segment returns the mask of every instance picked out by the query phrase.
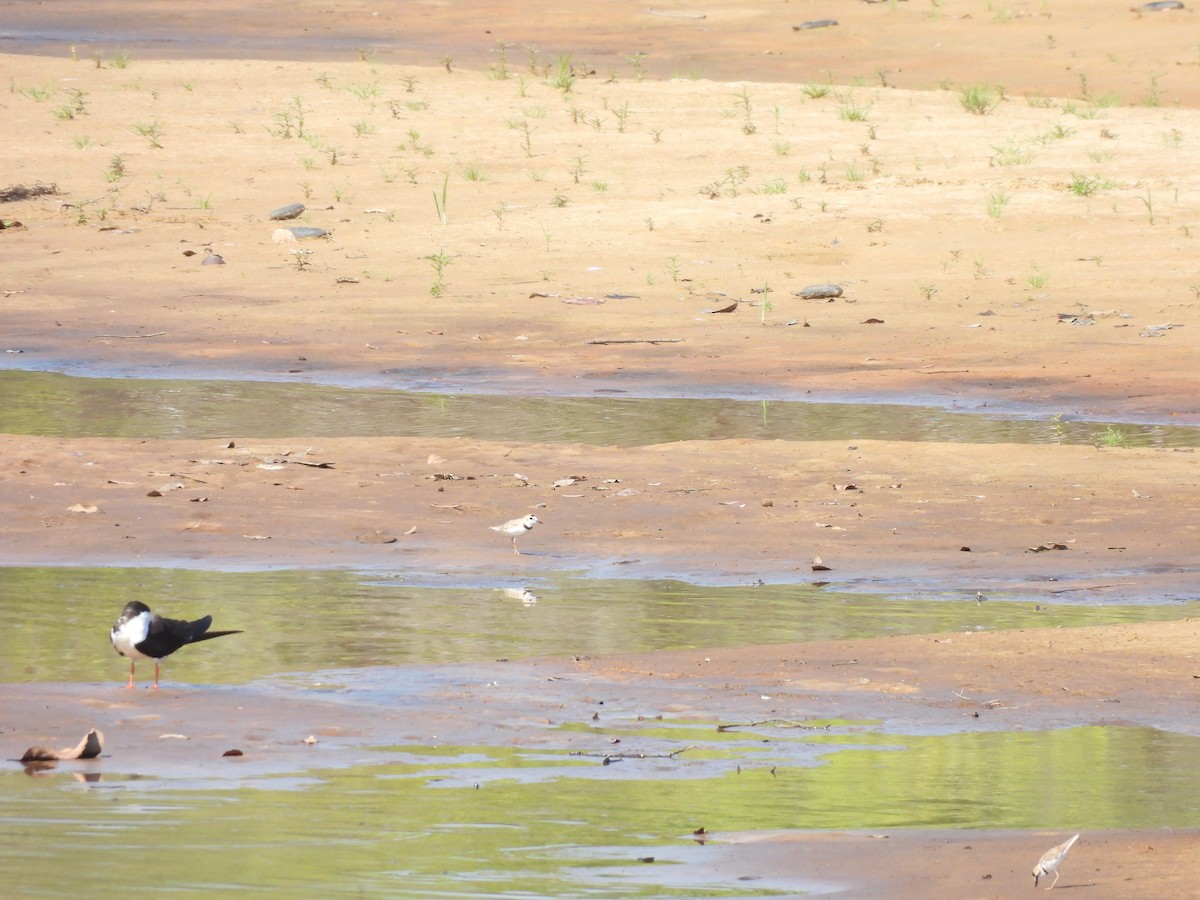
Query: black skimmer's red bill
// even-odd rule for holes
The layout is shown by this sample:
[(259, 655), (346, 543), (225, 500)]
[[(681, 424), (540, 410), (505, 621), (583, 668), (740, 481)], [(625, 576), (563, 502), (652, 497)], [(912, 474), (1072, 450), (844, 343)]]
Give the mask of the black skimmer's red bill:
[(187, 644), (242, 632), (235, 630), (209, 631), (213, 617), (206, 616), (194, 621), (169, 619), (151, 613), (150, 608), (140, 601), (130, 601), (110, 631), (111, 642), (119, 654), (130, 659), (130, 678), (127, 687), (133, 688), (135, 662), (139, 659), (153, 659), (155, 663), (154, 689), (158, 689), (160, 661)]
[(491, 530), (505, 534), (511, 537), (514, 551), (519, 556), (520, 552), (516, 545), (517, 537), (530, 531), (541, 521), (534, 515), (530, 514), (520, 518), (510, 520), (500, 525), (494, 526), (489, 526)]

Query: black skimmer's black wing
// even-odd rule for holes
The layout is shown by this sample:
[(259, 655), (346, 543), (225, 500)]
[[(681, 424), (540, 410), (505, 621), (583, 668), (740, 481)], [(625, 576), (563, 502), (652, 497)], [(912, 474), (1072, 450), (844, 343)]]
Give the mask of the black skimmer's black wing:
[(148, 658), (161, 659), (175, 652), (184, 645), (231, 634), (242, 633), (238, 631), (209, 631), (213, 618), (208, 615), (194, 621), (176, 620), (154, 615), (151, 619), (146, 638), (136, 645), (139, 652)]

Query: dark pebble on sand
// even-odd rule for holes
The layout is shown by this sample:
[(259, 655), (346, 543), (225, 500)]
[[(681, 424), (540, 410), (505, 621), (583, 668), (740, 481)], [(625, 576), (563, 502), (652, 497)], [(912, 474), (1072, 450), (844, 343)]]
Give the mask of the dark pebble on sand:
[(820, 20), (814, 20), (806, 21), (798, 25), (793, 26), (794, 31), (818, 29), (836, 26), (839, 24), (837, 20), (829, 19), (822, 19)]
[(288, 220), (293, 219), (301, 215), (305, 210), (304, 204), (298, 203), (294, 203), (276, 209), (271, 212), (269, 216), (270, 220)]
[(1185, 8), (1183, 3), (1178, 0), (1154, 0), (1154, 2), (1149, 2), (1142, 5), (1139, 9), (1144, 12), (1175, 10), (1180, 10)]

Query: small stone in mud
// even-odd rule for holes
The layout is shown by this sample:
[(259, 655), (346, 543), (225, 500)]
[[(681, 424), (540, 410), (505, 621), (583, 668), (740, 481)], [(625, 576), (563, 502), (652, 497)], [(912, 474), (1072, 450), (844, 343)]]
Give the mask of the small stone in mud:
[(270, 220), (288, 220), (296, 218), (302, 214), (305, 210), (304, 204), (298, 203), (293, 203), (273, 210), (269, 215)]
[(398, 539), (395, 535), (389, 532), (379, 530), (375, 530), (359, 534), (356, 539), (358, 543), (367, 544), (385, 544), (396, 543)]
[(793, 291), (793, 295), (807, 300), (818, 299), (830, 299), (842, 296), (843, 292), (842, 288), (835, 284), (818, 284), (808, 286), (799, 291)]
[(296, 226), (280, 230), (289, 231), (296, 239), (328, 237), (329, 232), (324, 229), (318, 227), (304, 226)]

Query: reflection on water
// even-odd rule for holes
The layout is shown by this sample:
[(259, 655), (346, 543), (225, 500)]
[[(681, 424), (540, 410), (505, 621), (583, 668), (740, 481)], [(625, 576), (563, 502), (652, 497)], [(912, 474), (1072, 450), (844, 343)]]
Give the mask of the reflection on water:
[[(251, 787), (228, 789), (217, 778), (202, 792), (131, 780), (82, 785), (66, 779), (28, 778), (17, 769), (0, 773), (0, 879), (10, 895), (125, 897), (135, 881), (140, 893), (241, 891), (286, 896), (522, 897), (529, 898), (755, 897), (772, 895), (770, 885), (730, 875), (725, 881), (706, 868), (705, 850), (687, 837), (700, 824), (710, 832), (921, 828), (1090, 830), (1200, 826), (1200, 739), (1143, 728), (1090, 727), (1038, 733), (973, 733), (928, 737), (855, 733), (709, 735), (714, 763), (703, 746), (670, 759), (628, 760), (613, 766), (552, 752), (506, 747), (381, 748), (379, 765), (315, 772), (306, 780), (264, 777)], [(768, 757), (741, 749), (769, 739)], [(634, 868), (635, 860), (652, 856), (656, 864)], [(818, 874), (797, 871), (798, 884)], [(672, 777), (658, 777), (663, 767), (676, 769)]]
[(1091, 443), (1105, 439), (1129, 446), (1200, 447), (1200, 428), (1020, 418), (978, 413), (956, 413), (933, 407), (856, 403), (817, 403), (715, 399), (661, 399), (493, 396), (417, 393), (395, 390), (268, 382), (83, 378), (52, 373), (0, 370), (0, 433), (77, 437), (191, 438), (310, 436), (427, 436), (534, 442), (574, 442), (599, 445), (634, 446), (685, 440), (759, 439), (764, 440), (877, 440), (982, 443)]
[(163, 615), (192, 618), (212, 613), (216, 628), (244, 629), (246, 633), (181, 651), (163, 664), (165, 682), (243, 683), (284, 672), (490, 660), (539, 656), (736, 646), (969, 630), (1088, 625), (1183, 618), (1200, 614), (1200, 602), (1127, 605), (1087, 603), (1085, 592), (1063, 594), (1051, 606), (993, 598), (981, 605), (968, 598), (917, 599), (832, 591), (808, 585), (710, 586), (667, 580), (604, 580), (554, 576), (535, 583), (539, 602), (528, 606), (502, 592), (514, 584), (416, 586), (399, 579), (337, 571), (223, 572), (165, 569), (4, 567), (0, 577), (0, 682), (121, 680), (129, 670), (109, 645), (108, 630), (128, 599), (142, 599)]

